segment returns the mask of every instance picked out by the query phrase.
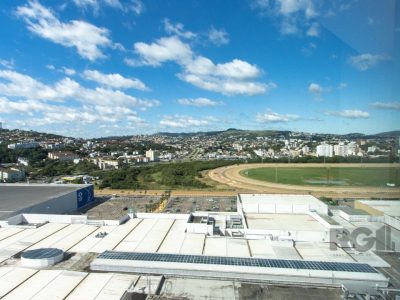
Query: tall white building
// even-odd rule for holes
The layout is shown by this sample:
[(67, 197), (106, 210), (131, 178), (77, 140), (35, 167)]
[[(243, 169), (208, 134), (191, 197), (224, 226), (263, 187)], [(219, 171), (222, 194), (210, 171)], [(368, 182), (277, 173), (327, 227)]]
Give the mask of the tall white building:
[(158, 156), (156, 152), (157, 151), (155, 151), (151, 149), (150, 149), (146, 151), (145, 155), (149, 160), (150, 161), (154, 161), (158, 160)]
[(349, 155), (349, 151), (348, 146), (343, 143), (338, 143), (340, 144), (334, 145), (334, 153), (336, 156), (340, 156), (345, 157)]
[(316, 147), (316, 152), (318, 157), (322, 156), (327, 157), (333, 157), (333, 146), (328, 144), (321, 144)]
[(351, 142), (347, 145), (348, 149), (348, 155), (357, 155), (359, 151), (359, 147), (357, 143), (353, 142)]

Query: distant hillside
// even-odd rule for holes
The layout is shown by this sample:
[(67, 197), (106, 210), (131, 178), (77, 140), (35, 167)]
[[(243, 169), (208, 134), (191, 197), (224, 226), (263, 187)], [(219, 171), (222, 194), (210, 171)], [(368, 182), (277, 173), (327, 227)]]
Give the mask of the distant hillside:
[(392, 131), (386, 132), (375, 134), (375, 136), (386, 137), (399, 137), (400, 135), (400, 130), (396, 130), (398, 131)]
[(193, 132), (185, 133), (187, 132), (178, 133), (164, 132), (160, 132), (153, 135), (169, 136), (171, 137), (184, 136), (219, 136), (217, 135), (226, 136), (271, 136), (286, 135), (290, 133), (290, 131), (285, 131), (263, 130), (244, 130), (231, 128), (223, 131), (194, 132)]
[(43, 138), (51, 139), (55, 139), (68, 138), (68, 137), (60, 135), (49, 133), (40, 132), (34, 131), (29, 131), (17, 129), (11, 129), (13, 130), (5, 129), (0, 129), (0, 137), (5, 136), (21, 136), (26, 139), (32, 139), (40, 137)]
[[(179, 132), (161, 132), (153, 134), (153, 136), (157, 135), (161, 136), (176, 137), (213, 136), (227, 137), (232, 136), (247, 138), (264, 137), (274, 136), (272, 137), (281, 136), (288, 137), (290, 133), (297, 133), (293, 131), (265, 130), (246, 130), (231, 128), (220, 131)], [(368, 135), (360, 133), (336, 134), (327, 134), (321, 133), (317, 134), (313, 134), (313, 136), (322, 138), (327, 137), (333, 137), (335, 136), (347, 139), (358, 139), (362, 138), (366, 139), (381, 138), (394, 138), (400, 136), (400, 130), (384, 132), (374, 134), (370, 134)], [(10, 129), (0, 129), (0, 137), (5, 136), (20, 136), (26, 139), (42, 138), (55, 139), (65, 138), (66, 136), (57, 135), (55, 134), (32, 131), (28, 131), (16, 129), (8, 130)], [(113, 140), (125, 140), (131, 138), (136, 135), (121, 135), (119, 136), (110, 136), (97, 138), (93, 138), (90, 140), (102, 140), (106, 141)], [(302, 132), (297, 134), (301, 136)], [(307, 133), (303, 134), (307, 136)]]

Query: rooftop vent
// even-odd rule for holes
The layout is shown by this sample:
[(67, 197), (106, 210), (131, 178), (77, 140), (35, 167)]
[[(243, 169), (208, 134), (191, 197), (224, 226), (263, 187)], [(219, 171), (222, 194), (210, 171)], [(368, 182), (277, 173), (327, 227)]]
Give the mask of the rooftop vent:
[(64, 256), (64, 252), (60, 249), (54, 248), (41, 248), (39, 249), (29, 250), (22, 253), (21, 256), (21, 261), (22, 265), (26, 267), (37, 268), (44, 268), (55, 264), (63, 260)]

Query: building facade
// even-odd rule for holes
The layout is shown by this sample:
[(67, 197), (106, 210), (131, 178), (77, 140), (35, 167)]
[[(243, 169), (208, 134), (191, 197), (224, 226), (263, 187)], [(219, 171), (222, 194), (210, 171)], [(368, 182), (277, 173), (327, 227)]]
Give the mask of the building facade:
[(25, 179), (25, 172), (16, 168), (1, 168), (0, 166), (0, 182), (17, 182)]
[(316, 147), (316, 153), (319, 158), (321, 156), (326, 157), (333, 157), (333, 150), (334, 150), (332, 145), (326, 144), (321, 144)]
[(76, 154), (72, 152), (68, 151), (60, 151), (56, 152), (49, 152), (48, 154), (48, 158), (53, 160), (68, 161), (72, 161), (79, 158), (80, 157)]

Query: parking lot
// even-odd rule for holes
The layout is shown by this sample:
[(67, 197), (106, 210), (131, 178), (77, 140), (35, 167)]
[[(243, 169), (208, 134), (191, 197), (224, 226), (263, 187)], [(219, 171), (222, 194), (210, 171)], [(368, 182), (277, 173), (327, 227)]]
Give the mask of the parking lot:
[(172, 196), (165, 209), (165, 212), (174, 213), (189, 213), (197, 211), (216, 211), (225, 212), (236, 211), (236, 197), (229, 197), (207, 196), (200, 196), (196, 197), (188, 196), (180, 196), (178, 197), (173, 197)]

